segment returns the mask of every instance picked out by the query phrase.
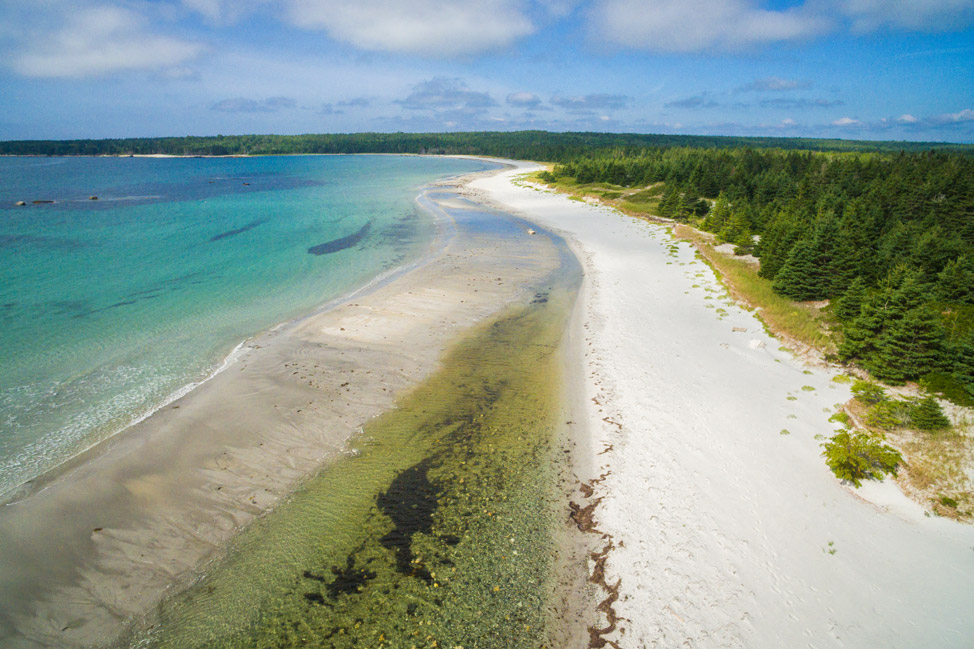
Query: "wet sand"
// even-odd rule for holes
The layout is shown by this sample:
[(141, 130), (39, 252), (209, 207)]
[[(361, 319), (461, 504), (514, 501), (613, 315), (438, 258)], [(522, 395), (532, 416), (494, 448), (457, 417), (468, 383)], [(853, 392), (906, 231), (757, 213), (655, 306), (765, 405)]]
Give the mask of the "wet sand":
[(457, 199), (450, 185), (435, 188), (422, 198), (437, 215), (441, 236), (427, 260), (406, 273), (317, 314), (281, 326), (247, 342), (226, 369), (184, 397), (73, 461), (68, 469), (39, 481), (32, 492), (0, 509), (0, 645), (7, 647), (82, 647), (103, 644), (122, 633), (129, 621), (151, 609), (169, 592), (190, 582), (202, 564), (217, 557), (229, 539), (327, 462), (345, 452), (347, 442), (367, 421), (392, 407), (395, 397), (430, 374), (443, 351), (460, 332), (524, 296), (530, 285), (559, 266), (559, 251), (549, 236), (528, 236), (525, 223), (482, 214), (475, 205)]

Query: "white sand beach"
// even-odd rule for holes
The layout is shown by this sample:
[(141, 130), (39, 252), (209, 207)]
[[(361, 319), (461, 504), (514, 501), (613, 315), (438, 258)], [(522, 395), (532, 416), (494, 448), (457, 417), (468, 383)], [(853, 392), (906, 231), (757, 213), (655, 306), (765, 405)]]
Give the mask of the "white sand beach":
[(575, 498), (581, 508), (595, 503), (593, 549), (608, 547), (605, 584), (619, 584), (617, 601), (607, 595), (593, 646), (641, 647), (971, 647), (974, 639), (974, 527), (928, 516), (890, 481), (854, 489), (835, 480), (820, 456), (821, 439), (836, 428), (827, 418), (850, 397), (848, 386), (831, 381), (834, 371), (804, 365), (766, 333), (754, 315), (730, 302), (712, 272), (687, 243), (676, 243), (663, 227), (512, 181), (535, 166), (518, 162), (518, 168), (475, 181), (468, 188), (479, 197), (564, 235), (583, 264), (585, 276), (570, 338), (574, 420), (592, 453), (578, 453), (580, 489)]

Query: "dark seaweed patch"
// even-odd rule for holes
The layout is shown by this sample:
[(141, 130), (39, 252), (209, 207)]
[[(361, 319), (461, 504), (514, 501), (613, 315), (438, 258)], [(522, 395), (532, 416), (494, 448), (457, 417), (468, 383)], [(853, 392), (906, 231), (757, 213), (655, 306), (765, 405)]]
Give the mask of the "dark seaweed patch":
[(351, 247), (357, 245), (360, 241), (366, 237), (371, 227), (371, 222), (368, 222), (357, 232), (351, 235), (313, 246), (307, 249), (309, 254), (320, 255), (334, 253)]
[(239, 228), (231, 230), (215, 235), (209, 239), (209, 242), (214, 242), (219, 240), (237, 235), (257, 227), (266, 222), (267, 219), (261, 219), (249, 223)]
[(334, 581), (328, 585), (327, 590), (329, 598), (335, 599), (342, 594), (352, 594), (360, 592), (366, 583), (377, 576), (376, 572), (363, 568), (356, 568), (354, 558), (350, 556), (346, 561), (346, 566), (343, 568), (336, 566), (331, 567), (331, 571), (335, 576)]
[(433, 524), (433, 515), (437, 508), (437, 490), (428, 477), (431, 461), (427, 458), (403, 471), (394, 479), (387, 490), (378, 496), (377, 503), (380, 510), (391, 519), (395, 527), (378, 541), (382, 546), (396, 553), (397, 570), (402, 574), (418, 577), (428, 582), (432, 581), (430, 574), (422, 566), (414, 564), (411, 546), (413, 536), (418, 533), (429, 533)]

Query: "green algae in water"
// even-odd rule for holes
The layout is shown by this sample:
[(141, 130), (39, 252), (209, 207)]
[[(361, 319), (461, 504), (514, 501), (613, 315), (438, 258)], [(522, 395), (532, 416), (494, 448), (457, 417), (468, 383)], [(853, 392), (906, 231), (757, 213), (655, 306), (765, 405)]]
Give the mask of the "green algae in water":
[(149, 647), (263, 648), (316, 646), (337, 647), (540, 647), (546, 644), (547, 607), (553, 588), (553, 533), (559, 505), (553, 488), (561, 460), (554, 451), (559, 390), (558, 345), (574, 292), (555, 289), (530, 305), (514, 308), (464, 339), (445, 357), (442, 369), (398, 403), (398, 408), (375, 420), (356, 441), (357, 456), (337, 461), (236, 540), (227, 556), (190, 589), (162, 604), (156, 629), (144, 640)]

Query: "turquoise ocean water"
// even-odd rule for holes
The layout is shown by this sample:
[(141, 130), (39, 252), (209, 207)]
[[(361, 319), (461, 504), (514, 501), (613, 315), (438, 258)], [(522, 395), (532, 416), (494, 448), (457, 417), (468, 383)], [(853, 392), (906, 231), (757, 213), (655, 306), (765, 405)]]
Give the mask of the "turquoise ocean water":
[(433, 180), (492, 167), (473, 160), (384, 156), (289, 156), (224, 159), (70, 158), (0, 158), (0, 494), (52, 468), (91, 445), (114, 434), (207, 376), (246, 338), (346, 294), (426, 254), (435, 232), (431, 217), (414, 204), (420, 186)]

